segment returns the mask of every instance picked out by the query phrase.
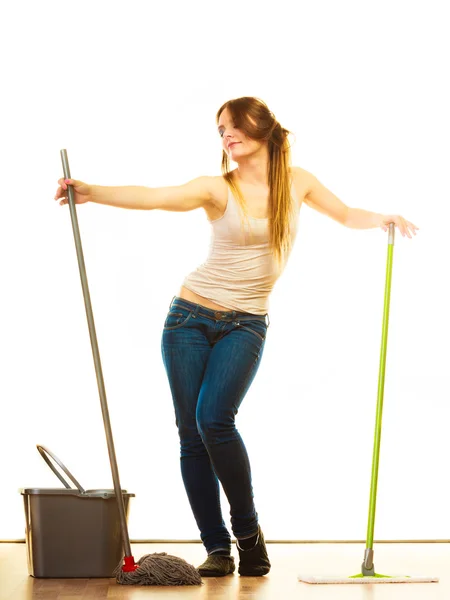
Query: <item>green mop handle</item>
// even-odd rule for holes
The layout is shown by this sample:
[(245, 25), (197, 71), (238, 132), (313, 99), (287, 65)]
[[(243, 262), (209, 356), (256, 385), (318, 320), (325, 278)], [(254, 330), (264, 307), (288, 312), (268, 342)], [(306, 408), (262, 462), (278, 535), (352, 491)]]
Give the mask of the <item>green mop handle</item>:
[[(84, 299), (97, 380), (102, 412), (106, 435), (115, 493), (118, 507), (124, 551), (126, 556), (131, 556), (131, 550), (127, 528), (124, 504), (120, 483), (107, 402), (100, 358), (93, 314), (83, 254), (74, 197), (73, 187), (68, 184), (68, 197), (73, 230)], [(64, 149), (60, 151), (65, 179), (71, 179), (67, 151)]]
[(373, 568), (373, 544), (377, 489), (379, 460), (384, 392), (385, 374), (386, 356), (388, 333), (390, 298), (392, 271), (395, 230), (395, 223), (389, 223), (388, 248), (383, 317), (381, 351), (380, 356), (376, 418), (373, 454), (368, 524), (364, 565), (369, 570)]

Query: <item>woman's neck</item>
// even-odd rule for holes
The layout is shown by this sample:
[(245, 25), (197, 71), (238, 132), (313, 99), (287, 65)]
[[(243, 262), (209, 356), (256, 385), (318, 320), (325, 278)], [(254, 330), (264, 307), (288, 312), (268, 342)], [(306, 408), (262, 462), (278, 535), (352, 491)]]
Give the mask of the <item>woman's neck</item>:
[(267, 186), (268, 182), (269, 164), (268, 156), (265, 155), (246, 157), (240, 160), (235, 174), (237, 177), (238, 181), (244, 184), (256, 186)]

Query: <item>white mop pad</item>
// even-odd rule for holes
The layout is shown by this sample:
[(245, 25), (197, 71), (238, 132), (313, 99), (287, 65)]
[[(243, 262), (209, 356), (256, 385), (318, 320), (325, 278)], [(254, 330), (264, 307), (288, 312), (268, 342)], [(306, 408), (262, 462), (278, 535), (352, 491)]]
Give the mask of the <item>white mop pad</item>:
[(302, 582), (313, 584), (377, 584), (381, 583), (385, 584), (390, 583), (424, 583), (439, 582), (439, 577), (417, 576), (401, 576), (397, 575), (393, 576), (360, 576), (356, 577), (334, 576), (308, 576), (299, 575), (298, 580)]

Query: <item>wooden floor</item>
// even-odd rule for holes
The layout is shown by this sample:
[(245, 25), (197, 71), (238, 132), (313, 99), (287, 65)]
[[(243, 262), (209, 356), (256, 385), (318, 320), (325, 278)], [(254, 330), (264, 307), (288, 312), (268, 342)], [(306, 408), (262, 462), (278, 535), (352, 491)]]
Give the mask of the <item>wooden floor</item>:
[[(435, 544), (379, 544), (375, 546), (375, 571), (386, 574), (397, 574), (439, 576), (439, 583), (320, 585), (300, 583), (297, 579), (298, 573), (325, 575), (351, 575), (359, 572), (365, 548), (357, 544), (267, 544), (272, 566), (270, 574), (261, 578), (240, 577), (237, 573), (223, 578), (204, 578), (203, 586), (169, 587), (154, 587), (124, 586), (116, 584), (115, 579), (36, 579), (29, 576), (27, 571), (26, 548), (24, 544), (0, 544), (0, 600), (26, 600), (31, 599), (52, 600), (111, 599), (132, 600), (146, 598), (170, 600), (174, 599), (195, 600), (211, 599), (216, 600), (289, 600), (293, 599), (314, 600), (342, 599), (349, 600), (406, 599), (450, 600), (450, 544), (439, 543)], [(179, 556), (197, 566), (206, 558), (201, 544), (133, 544), (132, 550), (136, 560), (147, 553), (165, 552)], [(237, 565), (238, 557), (234, 544), (233, 551)]]

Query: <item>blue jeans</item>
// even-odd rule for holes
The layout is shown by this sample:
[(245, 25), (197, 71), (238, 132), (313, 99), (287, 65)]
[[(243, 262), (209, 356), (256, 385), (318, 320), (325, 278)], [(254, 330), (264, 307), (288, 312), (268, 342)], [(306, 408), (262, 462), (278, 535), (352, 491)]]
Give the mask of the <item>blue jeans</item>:
[(256, 374), (261, 360), (267, 332), (266, 316), (234, 311), (215, 311), (175, 296), (172, 300), (162, 334), (161, 351), (170, 386), (180, 440), (181, 455), (180, 460), (182, 477), (189, 501), (200, 532), (200, 536), (208, 554), (221, 550), (231, 550), (231, 537), (225, 525), (220, 507), (219, 480), (230, 505), (232, 532), (238, 540), (252, 537), (258, 531), (258, 516), (254, 505), (250, 463), (244, 443), (235, 425), (235, 416)]

